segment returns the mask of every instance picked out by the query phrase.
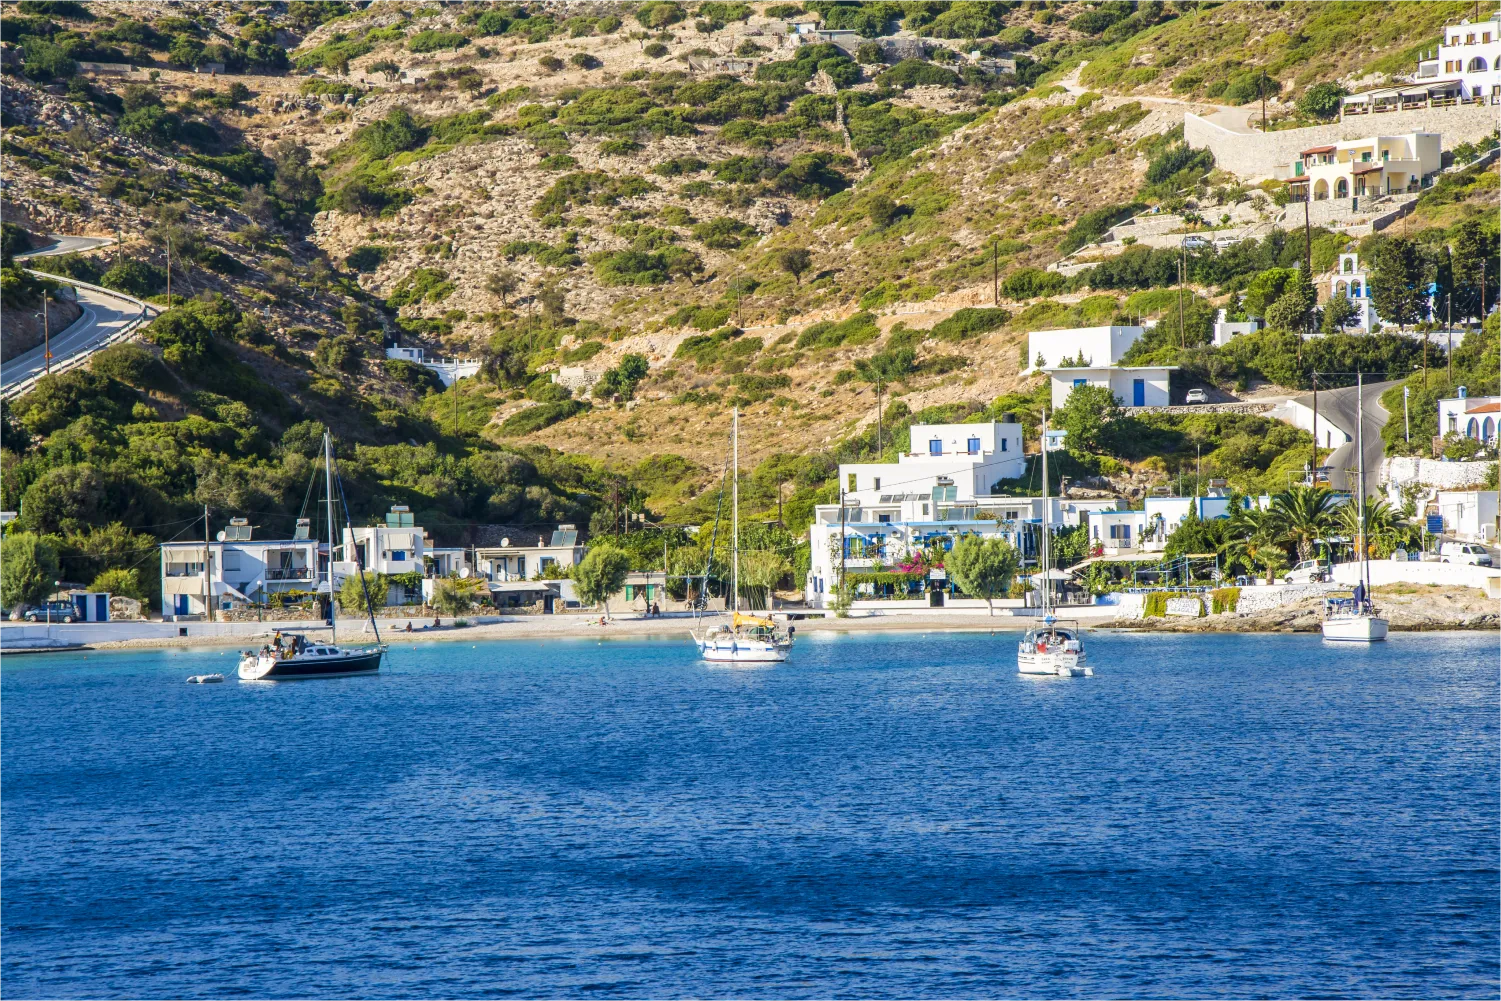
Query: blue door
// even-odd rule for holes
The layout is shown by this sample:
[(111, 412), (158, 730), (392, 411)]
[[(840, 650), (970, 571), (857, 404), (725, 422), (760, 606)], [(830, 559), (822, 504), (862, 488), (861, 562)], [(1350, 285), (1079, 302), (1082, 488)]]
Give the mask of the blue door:
[(95, 602), (96, 606), (93, 621), (101, 622), (108, 621), (108, 599), (102, 594), (95, 595)]
[(1145, 384), (1144, 379), (1133, 379), (1133, 406), (1140, 407), (1145, 406)]
[(189, 614), (189, 597), (185, 594), (174, 595), (175, 601), (174, 613), (180, 615), (185, 615)]

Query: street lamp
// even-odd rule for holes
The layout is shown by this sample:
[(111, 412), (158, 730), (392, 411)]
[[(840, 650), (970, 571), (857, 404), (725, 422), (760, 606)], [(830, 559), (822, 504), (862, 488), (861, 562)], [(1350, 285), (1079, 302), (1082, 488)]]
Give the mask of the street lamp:
[(46, 600), (46, 619), (47, 637), (49, 641), (51, 640), (50, 627), (51, 607), (56, 591), (60, 586), (60, 581), (54, 580), (53, 584), (54, 590), (48, 596)]

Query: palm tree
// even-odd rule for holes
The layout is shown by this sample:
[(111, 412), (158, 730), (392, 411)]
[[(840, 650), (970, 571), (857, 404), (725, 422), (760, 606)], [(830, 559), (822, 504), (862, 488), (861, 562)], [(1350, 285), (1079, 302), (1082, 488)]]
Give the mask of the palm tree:
[(1314, 542), (1328, 533), (1335, 523), (1334, 510), (1334, 494), (1326, 487), (1295, 485), (1273, 497), (1270, 512), (1272, 521), (1281, 539), (1296, 546), (1299, 562), (1312, 559)]
[[(1369, 498), (1365, 506), (1366, 524), (1364, 533), (1368, 556), (1374, 549), (1390, 545), (1390, 549), (1407, 539), (1408, 529), (1403, 520), (1383, 498)], [(1351, 501), (1341, 506), (1335, 514), (1340, 531), (1351, 538), (1353, 547), (1357, 538), (1361, 535), (1359, 520), (1359, 505)]]
[(1275, 517), (1270, 510), (1255, 507), (1243, 508), (1236, 507), (1233, 512), (1226, 530), (1227, 539), (1220, 551), (1225, 556), (1227, 569), (1238, 563), (1254, 574), (1260, 566), (1268, 572), (1267, 584), (1271, 584), (1277, 571), (1286, 566), (1286, 556), (1280, 540), (1280, 530)]

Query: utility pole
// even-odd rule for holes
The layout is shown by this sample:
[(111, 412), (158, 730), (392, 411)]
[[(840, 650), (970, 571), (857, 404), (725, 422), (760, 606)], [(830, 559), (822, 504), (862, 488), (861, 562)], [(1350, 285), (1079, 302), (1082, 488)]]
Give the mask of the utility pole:
[(1180, 326), (1180, 346), (1186, 348), (1186, 333), (1184, 315), (1183, 295), (1184, 287), (1184, 258), (1186, 254), (1186, 248), (1180, 240), (1180, 256), (1178, 264), (1178, 307)]
[(1452, 317), (1452, 294), (1446, 293), (1446, 322), (1448, 343), (1447, 356), (1448, 379), (1452, 392), (1453, 380), (1453, 368), (1452, 364), (1453, 342)]
[(171, 239), (169, 234), (166, 238), (167, 261), (166, 278), (167, 308), (172, 308), (173, 304), (171, 288), (171, 276), (172, 272), (171, 259)]
[(1317, 429), (1318, 412), (1317, 405), (1317, 373), (1315, 368), (1312, 372), (1313, 396), (1313, 414), (1312, 429), (1313, 439), (1312, 464), (1310, 468), (1310, 485), (1317, 485), (1317, 470), (1319, 466), (1318, 456)]
[(882, 399), (883, 382), (881, 378), (878, 374), (876, 387), (877, 399), (877, 417), (878, 431), (876, 447), (876, 454), (878, 461), (882, 452), (883, 432)]
[(453, 432), (456, 437), (458, 436), (459, 407), (459, 383), (458, 362), (456, 357), (454, 362), (453, 403)]
[(1258, 82), (1258, 89), (1261, 105), (1262, 129), (1264, 135), (1267, 131), (1267, 120), (1266, 109), (1265, 84), (1267, 76), (1264, 66), (1261, 72), (1261, 76)]
[(1410, 428), (1409, 405), (1410, 387), (1404, 385), (1403, 390), (1404, 424), (1404, 431), (1405, 441), (1410, 442)]
[(42, 291), (42, 302), (43, 306), (42, 315), (44, 322), (44, 368), (46, 374), (50, 374), (50, 362), (52, 355), (50, 351), (50, 320), (48, 308), (49, 293), (45, 286)]
[(213, 611), (211, 593), (211, 566), (210, 527), (208, 507), (204, 504), (204, 527), (205, 550), (204, 571), (205, 613), (208, 621), (213, 621)]
[(842, 595), (846, 566), (847, 541), (846, 528), (846, 515), (845, 492), (841, 483), (840, 490), (841, 524), (840, 543), (840, 573), (838, 586)]

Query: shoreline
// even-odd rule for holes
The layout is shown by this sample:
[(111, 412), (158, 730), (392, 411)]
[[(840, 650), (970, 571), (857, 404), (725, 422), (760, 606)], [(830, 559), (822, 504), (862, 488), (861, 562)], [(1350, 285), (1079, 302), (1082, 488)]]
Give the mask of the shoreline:
[[(595, 617), (565, 616), (531, 621), (520, 619), (496, 623), (383, 633), (382, 641), (393, 648), (407, 643), (515, 640), (590, 640), (688, 637), (692, 627), (691, 619), (614, 619), (602, 627)], [(1191, 633), (1318, 633), (1320, 621), (1316, 610), (1290, 609), (1281, 614), (1224, 614), (1192, 619), (1116, 619), (1079, 623), (1087, 631), (1176, 634)], [(943, 614), (814, 619), (793, 622), (798, 633), (1022, 633), (1032, 622), (1011, 617)], [(66, 649), (37, 649), (26, 652), (51, 653), (145, 649), (245, 648), (259, 646), (262, 636), (149, 637), (93, 643)], [(1437, 617), (1414, 621), (1404, 617), (1392, 620), (1391, 632), (1494, 631), (1501, 629), (1501, 618), (1492, 613), (1456, 619)], [(371, 634), (352, 629), (340, 632), (352, 646), (375, 642)]]

